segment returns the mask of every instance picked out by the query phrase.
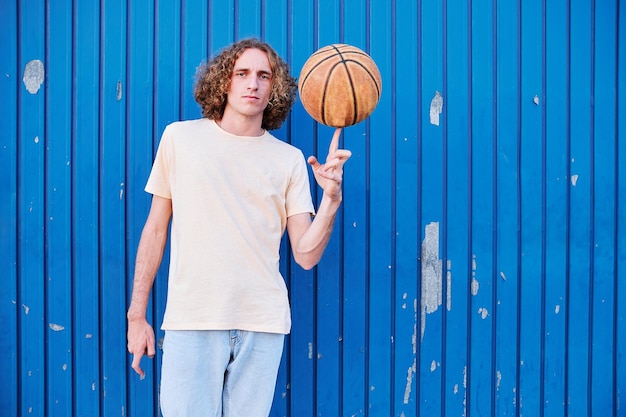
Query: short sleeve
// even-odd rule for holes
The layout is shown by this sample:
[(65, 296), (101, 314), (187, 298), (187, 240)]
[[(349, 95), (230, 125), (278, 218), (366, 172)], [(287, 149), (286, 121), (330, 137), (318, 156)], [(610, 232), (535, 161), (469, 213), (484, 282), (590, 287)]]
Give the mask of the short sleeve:
[(154, 162), (145, 189), (149, 193), (165, 198), (172, 199), (171, 192), (170, 175), (173, 167), (171, 166), (172, 156), (172, 144), (168, 126), (164, 131), (159, 144)]
[(314, 214), (315, 212), (311, 195), (309, 177), (307, 167), (302, 153), (298, 152), (298, 157), (294, 165), (291, 178), (286, 195), (286, 213), (287, 217), (297, 214), (306, 213)]

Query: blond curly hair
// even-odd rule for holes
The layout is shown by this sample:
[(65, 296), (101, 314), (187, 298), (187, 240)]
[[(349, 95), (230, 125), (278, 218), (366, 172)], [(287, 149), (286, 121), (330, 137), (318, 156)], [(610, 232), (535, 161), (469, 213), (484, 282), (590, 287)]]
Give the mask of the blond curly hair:
[(259, 49), (267, 54), (272, 72), (272, 86), (269, 101), (263, 115), (262, 128), (268, 130), (278, 129), (286, 119), (295, 100), (297, 86), (295, 78), (291, 77), (288, 65), (269, 44), (254, 38), (248, 38), (237, 42), (223, 49), (220, 53), (198, 69), (194, 91), (194, 98), (201, 106), (203, 116), (209, 119), (220, 121), (223, 116), (233, 70), (236, 61), (246, 49)]

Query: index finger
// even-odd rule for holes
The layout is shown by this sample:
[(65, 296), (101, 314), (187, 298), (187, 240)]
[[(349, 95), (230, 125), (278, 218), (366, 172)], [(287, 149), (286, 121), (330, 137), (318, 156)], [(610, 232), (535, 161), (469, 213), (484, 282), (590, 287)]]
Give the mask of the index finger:
[(342, 130), (342, 128), (337, 128), (334, 133), (333, 137), (330, 144), (329, 151), (329, 155), (331, 155), (335, 153), (336, 150), (337, 152), (339, 142), (339, 138)]
[(141, 368), (140, 365), (141, 358), (143, 357), (143, 353), (141, 352), (142, 353), (137, 353), (133, 355), (132, 368), (142, 379), (144, 378), (145, 374)]

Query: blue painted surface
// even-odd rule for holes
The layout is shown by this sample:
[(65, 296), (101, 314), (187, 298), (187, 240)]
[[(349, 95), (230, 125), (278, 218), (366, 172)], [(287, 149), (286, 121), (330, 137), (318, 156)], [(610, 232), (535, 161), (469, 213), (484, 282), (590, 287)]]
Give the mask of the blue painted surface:
[[(281, 248), (281, 267), (291, 295), (293, 323), (278, 378), (272, 416), (622, 416), (626, 399), (626, 212), (622, 196), (626, 193), (626, 8), (616, 0), (445, 1), (358, 0), (227, 0), (68, 2), (0, 0), (0, 253), (0, 321), (5, 325), (0, 340), (0, 408), (6, 416), (157, 416), (161, 353), (151, 362), (144, 360), (145, 380), (136, 377), (125, 349), (125, 312), (130, 294), (136, 249), (151, 200), (144, 187), (162, 131), (171, 122), (201, 115), (192, 95), (195, 68), (228, 43), (249, 36), (263, 37), (291, 64), (294, 77), (314, 50), (329, 43), (350, 43), (368, 52), (378, 64), (383, 80), (382, 99), (370, 119), (344, 130), (341, 141), (354, 155), (345, 168), (344, 200), (327, 253), (315, 271), (304, 271), (293, 262), (285, 240)], [(333, 129), (315, 124), (297, 101), (290, 118), (275, 134), (310, 154), (325, 156)], [(167, 286), (167, 266), (157, 276), (148, 312), (159, 340)], [(27, 63), (40, 60), (44, 71), (40, 89), (31, 93), (34, 73), (24, 74)], [(442, 113), (432, 112), (439, 93), (443, 101)], [(315, 200), (322, 195), (311, 185)]]

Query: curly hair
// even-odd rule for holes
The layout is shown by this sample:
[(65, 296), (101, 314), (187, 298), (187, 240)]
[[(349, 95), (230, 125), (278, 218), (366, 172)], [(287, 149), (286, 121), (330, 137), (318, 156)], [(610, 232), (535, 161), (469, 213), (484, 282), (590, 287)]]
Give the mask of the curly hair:
[(268, 104), (263, 113), (262, 128), (268, 130), (278, 129), (286, 119), (295, 100), (297, 86), (295, 78), (291, 77), (288, 65), (269, 44), (254, 38), (248, 38), (235, 43), (224, 49), (206, 64), (199, 67), (196, 77), (196, 83), (194, 89), (194, 98), (202, 108), (202, 113), (204, 117), (218, 121), (222, 119), (226, 105), (233, 69), (236, 61), (246, 49), (259, 49), (267, 54), (272, 72), (272, 86)]

